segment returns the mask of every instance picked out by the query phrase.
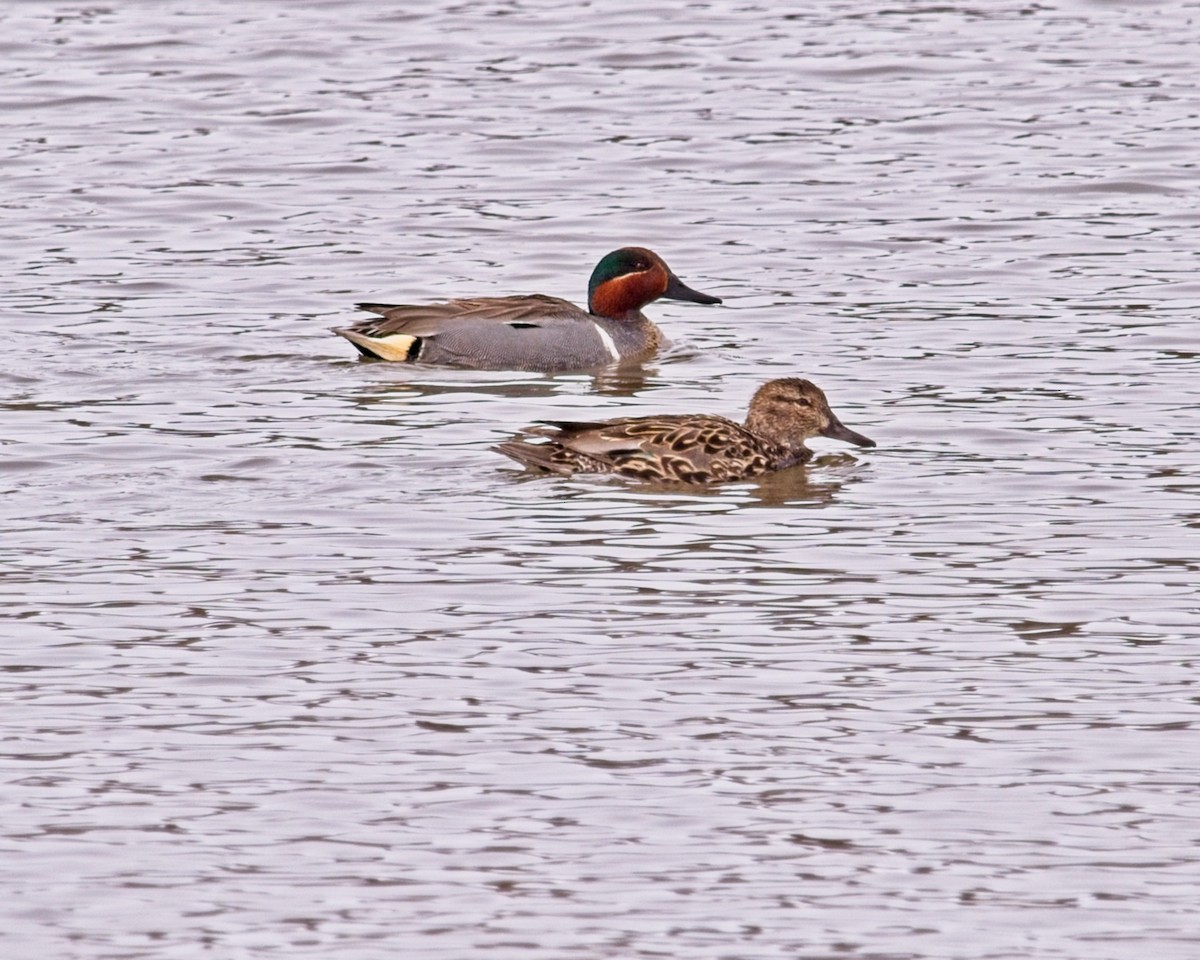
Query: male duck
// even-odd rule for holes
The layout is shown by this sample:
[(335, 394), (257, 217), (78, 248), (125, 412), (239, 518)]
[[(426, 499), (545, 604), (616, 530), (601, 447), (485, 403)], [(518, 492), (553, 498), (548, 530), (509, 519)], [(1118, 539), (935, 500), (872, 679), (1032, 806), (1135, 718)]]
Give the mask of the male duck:
[(641, 308), (659, 297), (712, 305), (723, 301), (685, 286), (656, 254), (646, 248), (626, 247), (607, 254), (596, 266), (590, 278), (587, 313), (563, 299), (538, 294), (461, 299), (426, 305), (393, 305), (362, 303), (358, 307), (383, 317), (332, 330), (352, 342), (364, 356), (394, 361), (411, 361), (485, 369), (510, 369), (549, 372), (566, 372), (593, 369), (620, 362), (641, 362), (653, 356), (666, 341), (659, 328), (641, 313)]
[[(577, 472), (615, 474), (643, 481), (703, 484), (742, 480), (806, 462), (814, 455), (803, 441), (817, 434), (865, 447), (876, 447), (875, 442), (843, 425), (833, 413), (823, 392), (808, 380), (791, 378), (768, 381), (754, 394), (744, 426), (723, 417), (705, 414), (644, 416), (597, 422), (547, 422), (548, 428), (527, 428), (521, 436), (493, 448), (527, 466), (567, 476)], [(531, 442), (527, 436), (547, 437), (542, 442)]]

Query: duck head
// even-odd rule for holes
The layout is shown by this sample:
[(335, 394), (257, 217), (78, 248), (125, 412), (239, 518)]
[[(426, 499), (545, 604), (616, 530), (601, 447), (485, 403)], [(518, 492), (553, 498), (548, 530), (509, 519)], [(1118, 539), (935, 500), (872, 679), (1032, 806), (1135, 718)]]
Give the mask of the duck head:
[(717, 304), (722, 302), (720, 298), (691, 289), (679, 280), (660, 257), (648, 249), (639, 247), (626, 247), (607, 254), (596, 266), (589, 281), (588, 308), (591, 314), (618, 319), (637, 313), (644, 305), (661, 298), (707, 304)]
[(810, 381), (797, 378), (786, 378), (769, 381), (758, 389), (752, 399), (745, 426), (751, 433), (793, 449), (804, 450), (804, 440), (819, 435), (864, 447), (876, 447), (876, 442), (844, 426), (832, 411), (824, 393)]

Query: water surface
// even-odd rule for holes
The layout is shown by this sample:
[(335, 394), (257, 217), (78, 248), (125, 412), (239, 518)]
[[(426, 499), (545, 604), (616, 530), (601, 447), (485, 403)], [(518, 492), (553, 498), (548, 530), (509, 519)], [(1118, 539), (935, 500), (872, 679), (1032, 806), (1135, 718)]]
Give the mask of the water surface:
[[(0, 13), (3, 141), (2, 582), (5, 631), (1, 845), (4, 956), (22, 958), (636, 958), (1193, 958), (1198, 951), (1197, 850), (1198, 424), (1194, 2), (891, 5), (853, 0), (788, 14), (769, 4), (445, 4), (389, 13), (365, 2), (206, 2), (184, 6), (11, 4)], [(363, 364), (327, 327), (354, 319), (353, 302), (540, 291), (581, 302), (595, 260), (630, 242), (657, 249), (687, 283), (725, 298), (725, 306), (652, 305), (677, 350), (641, 371), (550, 377)], [(739, 417), (757, 383), (802, 374), (823, 385), (844, 422), (880, 443), (868, 452), (821, 441), (812, 468), (706, 492), (529, 477), (487, 448), (530, 420), (702, 409)]]

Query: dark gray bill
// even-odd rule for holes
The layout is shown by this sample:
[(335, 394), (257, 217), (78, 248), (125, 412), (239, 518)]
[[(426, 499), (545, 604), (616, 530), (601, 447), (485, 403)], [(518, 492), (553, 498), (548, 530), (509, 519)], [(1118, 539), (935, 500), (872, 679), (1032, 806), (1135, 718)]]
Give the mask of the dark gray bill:
[(846, 427), (834, 416), (830, 413), (830, 423), (820, 431), (821, 435), (863, 447), (876, 447), (876, 442)]
[(661, 296), (668, 299), (706, 304), (717, 304), (722, 303), (721, 298), (705, 294), (692, 289), (681, 282), (673, 273), (669, 273), (667, 289)]

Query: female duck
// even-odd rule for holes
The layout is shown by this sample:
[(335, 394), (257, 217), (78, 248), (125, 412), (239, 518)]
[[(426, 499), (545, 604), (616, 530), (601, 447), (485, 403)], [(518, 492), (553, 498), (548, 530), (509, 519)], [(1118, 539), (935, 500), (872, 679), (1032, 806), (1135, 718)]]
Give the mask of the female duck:
[[(813, 455), (804, 440), (819, 435), (866, 447), (876, 447), (875, 442), (843, 425), (833, 413), (823, 392), (808, 380), (791, 378), (768, 381), (754, 394), (744, 426), (723, 417), (705, 414), (643, 416), (598, 422), (547, 422), (548, 428), (529, 428), (519, 437), (493, 448), (529, 467), (567, 476), (577, 472), (615, 474), (642, 481), (702, 484), (743, 480), (806, 462)], [(528, 435), (549, 438), (539, 442), (530, 442)]]
[(364, 356), (388, 360), (450, 365), (481, 369), (510, 369), (549, 372), (582, 371), (624, 362), (640, 362), (652, 357), (666, 341), (659, 328), (641, 313), (641, 308), (659, 297), (713, 305), (723, 301), (683, 285), (657, 254), (639, 247), (626, 247), (606, 255), (595, 268), (590, 279), (587, 313), (563, 299), (538, 294), (464, 299), (419, 306), (363, 303), (357, 306), (382, 317), (333, 330), (353, 343)]

